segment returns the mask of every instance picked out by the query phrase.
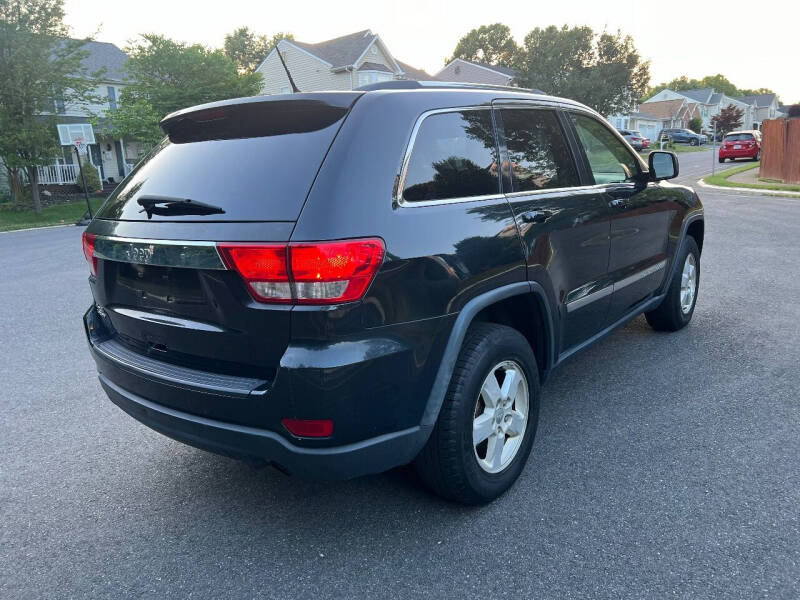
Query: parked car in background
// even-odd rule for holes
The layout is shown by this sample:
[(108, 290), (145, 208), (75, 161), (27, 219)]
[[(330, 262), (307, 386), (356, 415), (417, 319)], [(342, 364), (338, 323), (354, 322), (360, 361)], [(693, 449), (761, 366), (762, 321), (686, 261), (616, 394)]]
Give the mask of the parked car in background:
[(659, 139), (666, 135), (673, 143), (687, 143), (693, 146), (697, 146), (708, 142), (708, 137), (703, 134), (699, 134), (691, 130), (687, 129), (671, 128), (673, 129), (665, 129), (660, 132)]
[(629, 142), (634, 149), (638, 151), (644, 149), (644, 142), (645, 138), (640, 132), (636, 130), (622, 129), (618, 129), (619, 133)]
[(314, 478), (347, 479), (414, 462), (424, 482), (447, 498), (470, 504), (486, 503), (505, 491), (519, 476), (531, 451), (539, 417), (540, 383), (569, 357), (642, 313), (655, 331), (678, 331), (691, 321), (698, 290), (704, 227), (702, 203), (691, 188), (664, 182), (679, 175), (674, 153), (651, 151), (646, 164), (597, 112), (573, 101), (505, 89), (395, 80), (348, 91), (241, 98), (186, 109), (167, 116), (160, 124), (168, 136), (117, 188), (83, 234), (93, 300), (83, 319), (101, 383), (112, 402), (146, 425), (177, 440), (218, 453), (273, 465), (285, 472)]
[(759, 160), (761, 147), (761, 133), (756, 130), (744, 130), (742, 131), (737, 131), (726, 134), (719, 149), (719, 162), (724, 163), (727, 159), (734, 160), (738, 158), (746, 158), (752, 160)]
[(650, 138), (642, 137), (642, 145), (643, 149), (647, 149), (651, 144)]

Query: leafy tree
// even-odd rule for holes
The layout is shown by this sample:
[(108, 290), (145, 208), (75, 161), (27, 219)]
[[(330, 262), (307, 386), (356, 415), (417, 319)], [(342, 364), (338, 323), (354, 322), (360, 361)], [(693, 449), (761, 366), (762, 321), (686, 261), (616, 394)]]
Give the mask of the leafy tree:
[(589, 26), (536, 28), (527, 34), (515, 65), (522, 85), (539, 89), (547, 93), (574, 99), (584, 103), (601, 113), (608, 115), (631, 110), (649, 85), (649, 62), (642, 60), (630, 36), (605, 32), (598, 35)]
[(30, 182), (35, 212), (41, 213), (37, 166), (50, 163), (54, 155), (59, 152), (55, 121), (56, 103), (74, 106), (88, 103), (91, 99), (90, 91), (95, 85), (82, 62), (86, 55), (82, 48), (86, 40), (69, 40), (69, 28), (63, 23), (64, 13), (63, 0), (0, 0), (0, 105), (0, 157), (11, 178), (11, 186), (15, 201), (21, 202), (20, 174), (25, 171)]
[(294, 39), (293, 34), (281, 32), (277, 33), (270, 38), (264, 35), (256, 35), (246, 26), (237, 29), (225, 36), (223, 51), (237, 66), (240, 73), (247, 73), (254, 72), (274, 46), (282, 39)]
[(729, 80), (721, 74), (706, 76), (700, 79), (687, 78), (686, 75), (676, 78), (669, 82), (662, 83), (654, 87), (649, 90), (646, 97), (649, 98), (653, 96), (664, 89), (668, 89), (679, 91), (702, 88), (714, 88), (715, 92), (723, 93), (731, 97), (775, 93), (767, 88), (750, 89), (738, 88)]
[(97, 121), (101, 129), (112, 131), (117, 135), (128, 137), (142, 141), (145, 151), (163, 137), (158, 126), (160, 119), (172, 112), (189, 106), (238, 97), (256, 95), (261, 89), (261, 75), (256, 73), (240, 73), (235, 63), (221, 50), (208, 49), (198, 44), (190, 45), (174, 41), (156, 34), (145, 34), (138, 43), (125, 49), (130, 57), (126, 64), (126, 86), (121, 92), (117, 109), (109, 111), (106, 118)]
[(699, 117), (695, 117), (689, 120), (689, 128), (696, 133), (701, 133), (702, 127), (702, 119)]
[(487, 64), (511, 66), (518, 51), (518, 46), (511, 35), (509, 27), (501, 23), (494, 23), (473, 29), (460, 39), (455, 48), (452, 56), (445, 61), (446, 64), (457, 58), (472, 61), (482, 62)]
[(717, 132), (724, 134), (737, 129), (741, 127), (744, 114), (744, 110), (738, 108), (731, 104), (731, 105), (721, 109), (720, 113), (711, 117), (712, 124), (716, 123), (716, 128)]

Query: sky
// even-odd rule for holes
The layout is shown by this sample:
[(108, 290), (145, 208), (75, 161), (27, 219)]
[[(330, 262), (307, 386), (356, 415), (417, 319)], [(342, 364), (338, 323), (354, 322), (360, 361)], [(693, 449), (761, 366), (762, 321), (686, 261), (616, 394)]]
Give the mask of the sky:
[(531, 0), (510, 4), (506, 12), (497, 11), (498, 3), (474, 0), (451, 2), (441, 0), (367, 1), (358, 0), (224, 1), (151, 0), (90, 2), (86, 0), (66, 0), (66, 20), (75, 36), (93, 35), (97, 39), (123, 47), (142, 33), (159, 33), (177, 40), (217, 47), (222, 45), (225, 34), (245, 25), (256, 33), (271, 35), (279, 31), (291, 32), (300, 41), (314, 43), (369, 28), (380, 36), (395, 58), (433, 74), (440, 69), (460, 38), (472, 28), (500, 20), (510, 26), (512, 34), (519, 43), (530, 29), (552, 25), (588, 25), (597, 31), (605, 29), (631, 35), (641, 55), (651, 62), (651, 85), (685, 75), (693, 79), (721, 72), (740, 88), (766, 87), (775, 90), (784, 102), (800, 102), (800, 55), (797, 44), (800, 3), (794, 0), (704, 2), (696, 0), (657, 1), (653, 0)]

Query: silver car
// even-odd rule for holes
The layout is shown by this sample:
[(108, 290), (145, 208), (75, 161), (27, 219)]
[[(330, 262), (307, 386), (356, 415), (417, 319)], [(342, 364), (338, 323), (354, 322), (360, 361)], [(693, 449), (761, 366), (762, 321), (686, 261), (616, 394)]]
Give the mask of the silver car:
[(618, 129), (619, 133), (626, 139), (635, 150), (639, 151), (644, 148), (644, 137), (639, 131), (626, 129)]

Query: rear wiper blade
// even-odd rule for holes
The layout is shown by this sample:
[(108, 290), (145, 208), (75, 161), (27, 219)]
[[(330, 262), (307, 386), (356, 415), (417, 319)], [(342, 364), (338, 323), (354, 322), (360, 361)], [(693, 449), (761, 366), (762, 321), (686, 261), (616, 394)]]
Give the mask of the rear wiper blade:
[(163, 196), (143, 196), (137, 199), (137, 203), (143, 208), (138, 212), (146, 212), (149, 220), (153, 214), (165, 216), (172, 215), (201, 215), (224, 214), (225, 210), (219, 207), (194, 200)]

